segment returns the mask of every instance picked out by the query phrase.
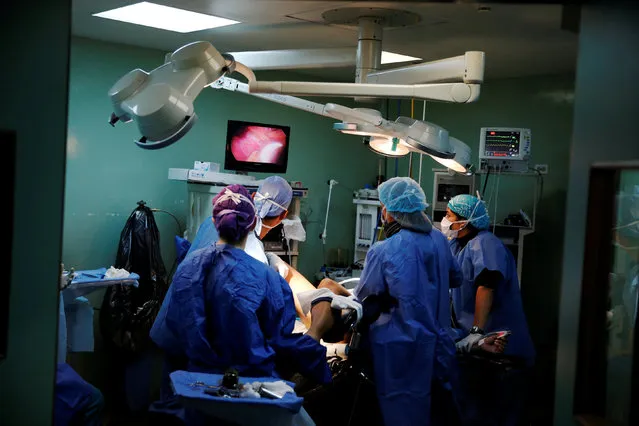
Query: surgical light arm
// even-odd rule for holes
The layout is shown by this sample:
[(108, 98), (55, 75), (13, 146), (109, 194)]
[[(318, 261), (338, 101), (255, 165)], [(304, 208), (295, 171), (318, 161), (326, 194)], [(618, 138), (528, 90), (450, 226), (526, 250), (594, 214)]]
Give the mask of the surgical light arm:
[(462, 82), (468, 84), (482, 84), (484, 79), (485, 59), (484, 52), (471, 51), (459, 56), (440, 60), (386, 70), (369, 73), (367, 76), (367, 83), (376, 84), (415, 84), (457, 82)]
[(248, 85), (235, 79), (228, 77), (222, 77), (209, 86), (215, 89), (222, 89), (234, 92), (239, 92), (294, 108), (327, 117), (332, 117), (325, 110), (325, 105), (287, 95), (272, 94), (254, 93), (249, 92)]
[(366, 83), (332, 83), (277, 81), (249, 81), (249, 92), (260, 93), (275, 93), (302, 96), (367, 97), (396, 98), (429, 100), (458, 103), (468, 103), (476, 101), (479, 97), (481, 84), (484, 78), (485, 58), (484, 52), (466, 52), (465, 55), (394, 69), (376, 72), (368, 74)]
[(285, 81), (268, 81), (264, 82), (254, 81), (249, 84), (249, 91), (253, 93), (274, 93), (298, 96), (312, 96), (374, 98), (410, 99), (438, 101), (456, 103), (470, 103), (476, 101), (480, 94), (480, 84), (454, 83), (428, 84), (407, 85), (397, 84), (341, 83), (307, 82)]
[(392, 122), (384, 119), (379, 116), (340, 105), (331, 103), (327, 104), (321, 104), (292, 96), (275, 94), (255, 93), (249, 91), (249, 85), (228, 77), (223, 77), (211, 84), (212, 88), (239, 92), (294, 108), (326, 117), (329, 117), (344, 121), (351, 120), (355, 120), (377, 126), (386, 127), (390, 127)]

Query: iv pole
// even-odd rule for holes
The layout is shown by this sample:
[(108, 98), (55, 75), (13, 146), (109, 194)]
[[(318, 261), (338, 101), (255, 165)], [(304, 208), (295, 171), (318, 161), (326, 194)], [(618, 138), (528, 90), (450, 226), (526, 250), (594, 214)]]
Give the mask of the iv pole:
[(324, 227), (322, 234), (320, 236), (320, 240), (321, 238), (324, 245), (325, 245), (327, 234), (327, 225), (330, 207), (332, 191), (333, 186), (339, 183), (335, 180), (332, 179), (328, 181), (329, 187), (329, 193), (328, 198), (325, 218)]

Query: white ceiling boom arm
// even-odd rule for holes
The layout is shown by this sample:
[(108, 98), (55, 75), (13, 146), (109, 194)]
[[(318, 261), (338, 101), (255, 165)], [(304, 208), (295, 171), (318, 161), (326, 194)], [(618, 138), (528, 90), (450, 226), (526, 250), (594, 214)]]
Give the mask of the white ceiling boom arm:
[(380, 71), (368, 74), (366, 83), (337, 83), (282, 81), (259, 81), (249, 78), (249, 92), (256, 93), (284, 94), (298, 96), (325, 96), (340, 97), (414, 99), (461, 103), (475, 102), (479, 97), (481, 84), (484, 77), (484, 62), (485, 54), (481, 52), (468, 52), (461, 56), (384, 71)]
[(454, 83), (428, 84), (413, 85), (389, 84), (337, 83), (309, 82), (281, 81), (277, 82), (263, 82), (255, 81), (249, 83), (249, 92), (254, 93), (274, 93), (301, 96), (353, 97), (362, 98), (370, 97), (375, 98), (406, 99), (426, 100), (459, 103), (468, 103), (476, 101), (479, 97), (480, 91), (480, 85), (476, 84)]
[(461, 82), (469, 84), (482, 84), (484, 79), (485, 59), (485, 52), (470, 51), (462, 55), (455, 57), (440, 60), (386, 70), (369, 73), (367, 76), (367, 83), (378, 84), (419, 84), (430, 83)]
[(212, 88), (244, 93), (256, 97), (315, 114), (340, 120), (344, 120), (348, 118), (368, 123), (377, 126), (390, 122), (382, 118), (372, 114), (335, 104), (321, 104), (292, 96), (287, 95), (256, 93), (250, 92), (248, 85), (232, 78), (226, 77), (222, 77), (210, 85)]

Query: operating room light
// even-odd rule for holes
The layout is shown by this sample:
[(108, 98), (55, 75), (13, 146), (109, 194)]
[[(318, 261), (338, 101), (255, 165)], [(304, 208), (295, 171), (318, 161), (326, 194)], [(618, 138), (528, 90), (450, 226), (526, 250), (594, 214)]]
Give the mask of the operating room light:
[(406, 62), (412, 61), (423, 60), (421, 58), (413, 57), (405, 55), (398, 54), (386, 51), (382, 51), (381, 58), (381, 64), (388, 64)]
[(449, 137), (449, 143), (455, 155), (453, 159), (440, 158), (430, 155), (436, 161), (449, 169), (461, 174), (472, 174), (470, 162), (471, 158), (471, 149), (464, 143), (453, 137)]
[(182, 33), (187, 33), (197, 31), (222, 27), (239, 23), (240, 22), (224, 18), (156, 4), (148, 2), (142, 2), (94, 14), (93, 16), (139, 25), (172, 31)]
[(364, 123), (347, 123), (344, 122), (340, 123), (336, 123), (333, 125), (333, 129), (345, 134), (360, 136), (379, 137), (383, 138), (388, 137), (388, 134), (384, 131), (372, 125)]
[(408, 148), (403, 141), (397, 138), (387, 137), (371, 137), (369, 143), (369, 148), (375, 152), (382, 155), (390, 157), (401, 157), (406, 155), (410, 152)]

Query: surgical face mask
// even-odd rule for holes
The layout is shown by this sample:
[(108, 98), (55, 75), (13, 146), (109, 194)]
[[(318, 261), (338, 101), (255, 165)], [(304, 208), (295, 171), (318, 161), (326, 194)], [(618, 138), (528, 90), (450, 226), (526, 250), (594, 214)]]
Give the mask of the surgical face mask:
[(255, 228), (255, 232), (258, 236), (261, 234), (262, 228), (263, 228), (270, 229), (268, 230), (275, 228), (272, 226), (270, 226), (263, 223), (262, 219), (258, 216), (257, 219), (256, 227)]
[[(459, 232), (463, 230), (468, 224), (475, 220), (480, 219), (487, 215), (487, 213), (478, 217), (473, 217), (478, 206), (482, 202), (480, 198), (479, 200), (475, 205), (469, 217), (472, 219), (468, 220), (461, 220), (452, 222), (446, 217), (443, 218), (441, 222), (441, 227), (442, 233), (450, 239), (454, 239), (458, 237)], [(454, 223), (461, 223), (465, 224), (457, 230), (452, 230), (451, 228)]]
[(451, 227), (453, 223), (459, 223), (462, 221), (452, 222), (446, 217), (444, 217), (441, 221), (441, 230), (444, 235), (450, 240), (454, 239), (458, 237), (459, 230), (452, 230)]
[(383, 225), (384, 225), (388, 224), (388, 220), (387, 222), (386, 215), (388, 214), (386, 209), (385, 207), (381, 210), (380, 215), (380, 220), (382, 224)]

